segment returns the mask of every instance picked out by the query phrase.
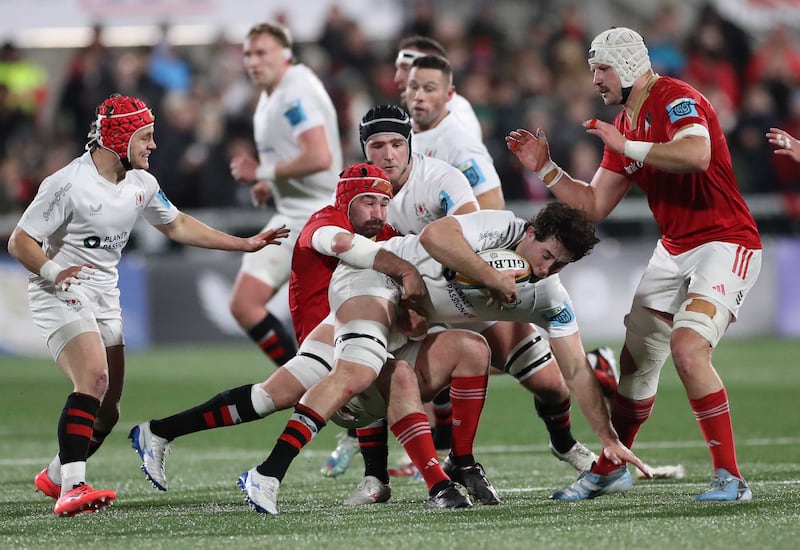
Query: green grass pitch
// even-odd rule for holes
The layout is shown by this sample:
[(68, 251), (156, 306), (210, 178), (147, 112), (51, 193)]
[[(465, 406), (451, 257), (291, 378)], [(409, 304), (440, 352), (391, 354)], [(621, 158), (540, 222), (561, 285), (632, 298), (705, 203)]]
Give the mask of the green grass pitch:
[[(640, 432), (635, 451), (651, 465), (683, 464), (687, 476), (680, 480), (637, 481), (629, 493), (576, 503), (548, 501), (549, 493), (575, 479), (575, 472), (549, 455), (544, 427), (535, 416), (531, 397), (508, 376), (493, 376), (476, 444), (476, 455), (503, 498), (502, 505), (458, 511), (432, 511), (425, 506), (425, 484), (394, 478), (392, 499), (386, 504), (352, 508), (340, 504), (364, 474), (360, 458), (338, 479), (325, 479), (319, 473), (320, 464), (335, 444), (338, 428), (329, 425), (295, 461), (281, 489), (278, 516), (261, 516), (248, 507), (235, 483), (239, 474), (264, 459), (289, 415), (287, 410), (255, 423), (191, 435), (177, 441), (167, 461), (170, 492), (157, 492), (145, 479), (126, 436), (131, 425), (194, 405), (224, 389), (262, 380), (273, 370), (251, 346), (169, 348), (130, 354), (120, 423), (99, 453), (89, 461), (89, 480), (95, 487), (115, 489), (119, 499), (109, 510), (62, 519), (52, 515), (53, 502), (34, 490), (32, 478), (56, 452), (55, 428), (69, 385), (51, 361), (0, 357), (0, 548), (236, 548), (539, 548), (678, 548), (685, 549), (797, 548), (800, 528), (800, 342), (784, 340), (728, 340), (715, 352), (714, 362), (726, 382), (731, 402), (740, 464), (754, 494), (752, 503), (697, 504), (692, 498), (706, 487), (711, 477), (710, 460), (672, 365), (665, 366), (653, 416)], [(597, 452), (597, 442), (575, 406), (573, 420), (575, 434)], [(399, 457), (399, 446), (392, 440), (391, 463)]]

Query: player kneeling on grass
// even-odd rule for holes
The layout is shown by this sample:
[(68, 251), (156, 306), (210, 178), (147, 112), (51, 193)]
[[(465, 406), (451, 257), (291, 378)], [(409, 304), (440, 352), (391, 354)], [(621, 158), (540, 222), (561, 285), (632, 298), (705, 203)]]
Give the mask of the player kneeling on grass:
[[(430, 322), (458, 323), (468, 320), (505, 320), (533, 322), (549, 331), (554, 353), (560, 354), (559, 366), (589, 423), (601, 439), (607, 459), (615, 463), (630, 462), (647, 472), (642, 461), (621, 443), (610, 421), (599, 386), (585, 355), (569, 297), (556, 275), (563, 267), (587, 254), (597, 241), (593, 226), (582, 211), (557, 203), (551, 203), (531, 222), (516, 218), (512, 212), (486, 211), (443, 218), (428, 225), (421, 234), (389, 239), (382, 246), (416, 265), (425, 282), (428, 296), (415, 304)], [(324, 426), (327, 420), (355, 394), (363, 392), (378, 376), (387, 357), (388, 338), (399, 305), (405, 297), (403, 289), (374, 270), (353, 267), (340, 263), (331, 280), (329, 295), (331, 310), (336, 317), (335, 364), (332, 374), (313, 386), (303, 397), (267, 460), (258, 467), (245, 474), (244, 485), (250, 481), (248, 475), (257, 470), (259, 488), (247, 493), (252, 504), (257, 499), (259, 511), (270, 513), (277, 510), (278, 489), (292, 461)], [(513, 250), (530, 265), (530, 280), (517, 281), (518, 270), (498, 271), (476, 253), (493, 249)], [(456, 281), (457, 275), (473, 282), (473, 290), (461, 289)]]
[(154, 115), (140, 99), (115, 94), (100, 104), (90, 130), (86, 153), (43, 181), (31, 205), (25, 210), (9, 241), (9, 253), (32, 273), (28, 290), (33, 319), (45, 337), (52, 356), (73, 384), (73, 392), (68, 396), (58, 424), (59, 454), (34, 478), (37, 489), (56, 500), (54, 513), (61, 517), (106, 508), (117, 498), (114, 490), (96, 490), (86, 483), (86, 459), (97, 450), (117, 422), (124, 375), (124, 343), (119, 295), (117, 266), (137, 219), (143, 218), (177, 243), (205, 248), (249, 252), (257, 251), (287, 236), (288, 229), (271, 230), (246, 239), (220, 232), (179, 211), (166, 197), (155, 178), (147, 172), (150, 154), (157, 148), (154, 139)]

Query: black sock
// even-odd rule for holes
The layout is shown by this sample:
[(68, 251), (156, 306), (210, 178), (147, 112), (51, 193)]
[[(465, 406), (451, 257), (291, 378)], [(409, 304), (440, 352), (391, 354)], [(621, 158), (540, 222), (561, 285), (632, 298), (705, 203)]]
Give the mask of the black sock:
[(535, 408), (539, 417), (543, 420), (550, 436), (550, 440), (554, 448), (561, 453), (567, 452), (576, 442), (571, 431), (571, 420), (570, 409), (571, 403), (569, 398), (562, 402), (557, 404), (546, 404), (535, 398), (534, 399)]
[(252, 384), (248, 384), (221, 392), (202, 404), (165, 418), (150, 421), (150, 429), (155, 435), (170, 440), (180, 436), (200, 431), (242, 423), (249, 422), (261, 418), (255, 411), (252, 404), (251, 395)]
[(92, 396), (72, 392), (67, 398), (65, 405), (62, 411), (58, 426), (59, 457), (62, 465), (68, 463), (85, 461), (87, 457), (95, 419), (100, 406), (100, 401)]
[(451, 448), (452, 440), (452, 406), (450, 398), (450, 386), (440, 391), (433, 399), (434, 426), (432, 432), (435, 449), (439, 451), (447, 450)]
[(248, 331), (249, 336), (262, 350), (265, 354), (279, 366), (283, 365), (297, 353), (297, 345), (295, 339), (287, 331), (281, 322), (269, 312), (263, 319)]
[(384, 420), (379, 426), (370, 426), (356, 430), (359, 442), (360, 451), (364, 460), (364, 475), (375, 477), (385, 484), (389, 484), (389, 476), (387, 471), (388, 465), (388, 431)]
[(325, 425), (324, 420), (313, 410), (298, 403), (293, 414), (266, 460), (255, 469), (262, 475), (276, 478), (282, 481), (291, 463), (301, 450)]

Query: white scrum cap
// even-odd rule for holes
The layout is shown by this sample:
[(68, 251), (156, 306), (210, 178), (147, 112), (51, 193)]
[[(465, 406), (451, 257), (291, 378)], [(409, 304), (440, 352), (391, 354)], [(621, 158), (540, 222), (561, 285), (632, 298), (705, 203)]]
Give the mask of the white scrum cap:
[(595, 37), (591, 44), (588, 56), (588, 65), (606, 65), (614, 68), (617, 72), (623, 88), (629, 88), (641, 76), (645, 74), (651, 69), (651, 65), (647, 49), (641, 35), (632, 29), (621, 27), (607, 30)]

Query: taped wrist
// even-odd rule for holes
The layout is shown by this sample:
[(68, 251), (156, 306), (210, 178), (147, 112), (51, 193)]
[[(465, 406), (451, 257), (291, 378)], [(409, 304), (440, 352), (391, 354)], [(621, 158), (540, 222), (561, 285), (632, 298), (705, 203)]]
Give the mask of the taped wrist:
[(64, 268), (52, 260), (47, 260), (41, 267), (39, 271), (39, 275), (50, 282), (54, 284), (59, 274)]
[[(539, 178), (545, 185), (548, 189), (551, 188), (560, 181), (564, 174), (563, 169), (556, 164), (552, 159), (549, 159), (547, 163), (540, 169), (535, 172)], [(556, 173), (549, 182), (545, 178), (555, 171)]]
[(316, 230), (312, 238), (312, 247), (319, 252), (330, 256), (334, 256), (351, 266), (359, 268), (372, 268), (376, 256), (381, 247), (376, 242), (361, 235), (355, 234), (352, 240), (351, 247), (348, 251), (338, 252), (334, 251), (333, 247), (336, 236), (341, 233), (347, 233), (347, 231), (339, 227), (333, 226), (325, 226)]
[(640, 162), (644, 162), (645, 158), (654, 144), (650, 142), (627, 140), (625, 143), (623, 152), (626, 157)]
[(255, 174), (258, 181), (262, 180), (266, 180), (273, 181), (276, 176), (276, 164), (261, 164), (256, 170)]

